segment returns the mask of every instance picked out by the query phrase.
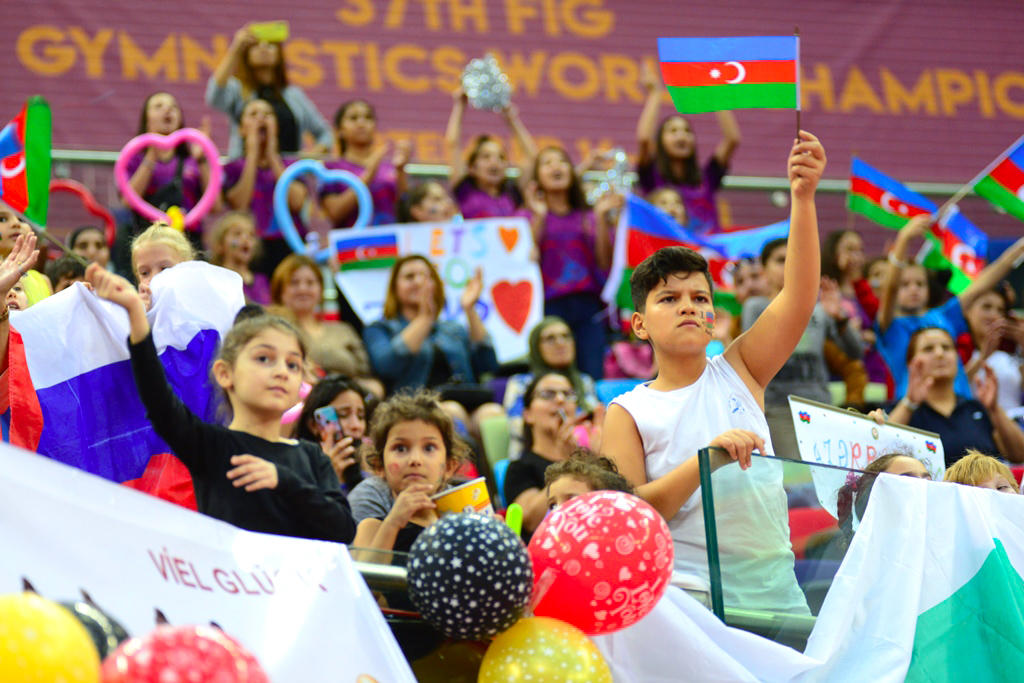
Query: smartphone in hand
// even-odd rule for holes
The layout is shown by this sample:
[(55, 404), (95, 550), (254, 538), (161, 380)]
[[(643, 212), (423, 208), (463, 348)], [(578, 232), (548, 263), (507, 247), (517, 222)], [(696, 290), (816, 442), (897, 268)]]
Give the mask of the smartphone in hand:
[(289, 35), (289, 21), (270, 21), (249, 24), (249, 29), (256, 39), (270, 43), (282, 43), (288, 39)]
[(327, 405), (313, 411), (313, 419), (322, 433), (332, 432), (336, 435), (340, 434), (342, 430), (339, 418), (335, 406)]

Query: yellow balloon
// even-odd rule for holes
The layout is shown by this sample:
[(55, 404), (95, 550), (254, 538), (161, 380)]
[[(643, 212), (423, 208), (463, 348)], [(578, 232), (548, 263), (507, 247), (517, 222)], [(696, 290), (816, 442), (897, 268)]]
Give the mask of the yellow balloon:
[(166, 213), (170, 219), (170, 226), (175, 229), (183, 232), (185, 227), (184, 222), (184, 217), (185, 215), (181, 208), (176, 206), (172, 206), (167, 209)]
[(547, 617), (529, 617), (521, 620), (494, 639), (483, 658), (478, 676), (478, 683), (508, 683), (518, 681), (530, 681), (534, 683), (612, 683), (611, 673), (602, 655), (586, 635), (575, 627), (559, 620)]
[(100, 665), (98, 653), (85, 628), (68, 610), (33, 593), (0, 596), (0, 681), (7, 683), (51, 683), (58, 680), (67, 683), (98, 683)]

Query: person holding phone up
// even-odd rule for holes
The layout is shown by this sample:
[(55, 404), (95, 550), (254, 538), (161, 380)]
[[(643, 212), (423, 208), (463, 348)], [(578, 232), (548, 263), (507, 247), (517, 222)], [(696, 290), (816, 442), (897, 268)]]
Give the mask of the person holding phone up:
[(368, 415), (366, 396), (368, 392), (353, 380), (343, 375), (329, 375), (316, 384), (306, 398), (303, 409), (295, 425), (293, 436), (319, 443), (332, 464), (346, 492), (350, 492), (363, 478), (364, 465), (359, 456), (359, 448), (367, 429)]
[(332, 148), (332, 131), (326, 120), (306, 94), (299, 88), (288, 83), (282, 45), (288, 36), (288, 22), (249, 23), (237, 31), (229, 48), (208, 81), (205, 98), (207, 104), (226, 113), (230, 121), (231, 131), (228, 155), (232, 159), (242, 156), (243, 147), (237, 123), (246, 104), (253, 99), (263, 99), (270, 103), (277, 119), (278, 149), (282, 154), (292, 155), (306, 147), (303, 140), (306, 135), (312, 136), (315, 145), (305, 151), (315, 154), (325, 154)]

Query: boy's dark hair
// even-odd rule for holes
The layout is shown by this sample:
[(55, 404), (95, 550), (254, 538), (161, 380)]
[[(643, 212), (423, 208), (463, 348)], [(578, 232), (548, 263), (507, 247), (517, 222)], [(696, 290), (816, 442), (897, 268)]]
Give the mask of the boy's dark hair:
[(586, 448), (577, 448), (570, 455), (568, 459), (550, 464), (545, 471), (545, 490), (556, 480), (564, 476), (570, 476), (583, 481), (594, 491), (603, 490), (620, 491), (633, 494), (633, 488), (629, 483), (619, 472), (614, 462), (608, 458), (595, 453)]
[(713, 283), (707, 261), (700, 253), (686, 247), (663, 247), (642, 261), (634, 271), (630, 279), (630, 291), (634, 309), (641, 313), (645, 311), (646, 298), (651, 291), (670, 276), (682, 273), (700, 272), (705, 276), (709, 289), (713, 294)]
[(46, 268), (46, 274), (54, 288), (62, 278), (79, 279), (84, 279), (85, 271), (85, 267), (79, 259), (69, 255), (65, 255), (48, 264)]
[(788, 238), (781, 237), (770, 240), (763, 245), (760, 255), (760, 260), (762, 265), (766, 265), (773, 252), (780, 247), (785, 247), (788, 243)]

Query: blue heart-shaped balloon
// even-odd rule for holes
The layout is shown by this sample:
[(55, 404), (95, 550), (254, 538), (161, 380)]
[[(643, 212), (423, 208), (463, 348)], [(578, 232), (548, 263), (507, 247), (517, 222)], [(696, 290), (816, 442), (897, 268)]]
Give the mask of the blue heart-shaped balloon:
[[(287, 167), (277, 181), (273, 196), (273, 205), (276, 222), (289, 246), (297, 253), (306, 253), (306, 247), (295, 226), (288, 204), (288, 186), (302, 174), (311, 173), (316, 177), (319, 184), (330, 182), (340, 182), (353, 190), (357, 196), (358, 214), (352, 229), (361, 229), (370, 224), (373, 214), (373, 199), (367, 186), (358, 176), (344, 169), (328, 170), (321, 162), (309, 159), (295, 162)], [(312, 257), (321, 264), (327, 261), (331, 253), (331, 247), (319, 251)]]

